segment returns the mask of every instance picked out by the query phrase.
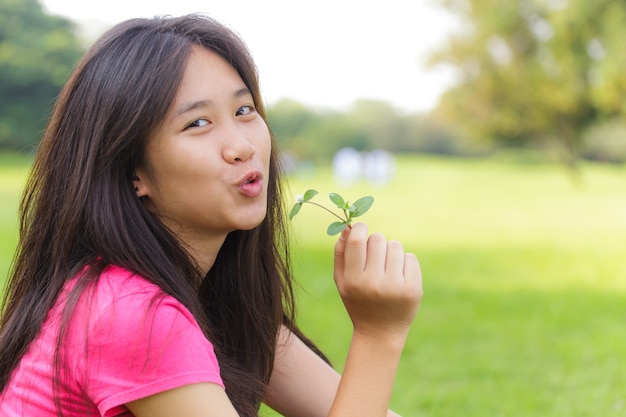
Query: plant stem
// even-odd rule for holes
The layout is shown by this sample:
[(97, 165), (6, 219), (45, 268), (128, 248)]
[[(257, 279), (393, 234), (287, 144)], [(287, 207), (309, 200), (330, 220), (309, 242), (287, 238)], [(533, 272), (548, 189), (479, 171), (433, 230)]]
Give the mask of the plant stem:
[(349, 225), (351, 225), (351, 222), (350, 217), (346, 209), (342, 209), (345, 217), (346, 219), (346, 223)]
[(312, 204), (317, 206), (325, 210), (331, 214), (336, 217), (343, 222), (347, 222), (347, 216), (346, 219), (342, 218), (335, 213), (330, 210), (322, 205), (312, 201), (306, 201), (306, 203)]

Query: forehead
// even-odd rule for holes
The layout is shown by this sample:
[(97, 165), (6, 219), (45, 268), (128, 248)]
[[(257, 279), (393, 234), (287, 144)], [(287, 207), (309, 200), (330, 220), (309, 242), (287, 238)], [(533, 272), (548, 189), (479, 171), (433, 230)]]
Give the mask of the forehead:
[(175, 102), (182, 100), (188, 100), (195, 97), (205, 99), (222, 94), (232, 94), (232, 91), (239, 90), (245, 86), (245, 84), (235, 68), (216, 52), (209, 49), (194, 45), (192, 48), (187, 60), (180, 85), (176, 95)]

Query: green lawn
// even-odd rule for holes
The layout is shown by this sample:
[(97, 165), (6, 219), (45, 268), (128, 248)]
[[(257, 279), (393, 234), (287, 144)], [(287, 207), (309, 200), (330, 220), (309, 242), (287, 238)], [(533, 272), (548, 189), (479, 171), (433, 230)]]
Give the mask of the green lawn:
[(3, 287), (3, 283), (8, 271), (13, 255), (18, 236), (17, 213), (20, 195), (21, 195), (28, 170), (30, 166), (30, 158), (15, 154), (0, 154), (0, 291)]
[[(325, 193), (335, 191), (352, 200), (368, 193), (377, 199), (372, 208), (363, 218), (373, 230), (402, 241), (407, 250), (417, 253), (424, 274), (425, 296), (404, 354), (391, 406), (405, 416), (441, 417), (626, 416), (626, 341), (623, 322), (626, 315), (626, 170), (609, 166), (585, 166), (580, 184), (574, 185), (560, 166), (477, 160), (457, 160), (422, 157), (400, 157), (394, 182), (385, 187), (373, 187), (363, 183), (348, 187), (336, 184), (327, 168), (290, 180), (294, 195), (312, 187), (321, 191), (316, 201), (326, 203)], [(292, 223), (294, 264), (301, 288), (300, 324), (340, 368), (351, 336), (349, 322), (332, 283), (332, 247), (335, 240), (324, 233), (332, 218), (317, 208), (306, 205)], [(23, 183), (24, 164), (3, 164), (0, 169), (0, 277), (5, 277), (16, 239), (15, 215), (19, 190)]]

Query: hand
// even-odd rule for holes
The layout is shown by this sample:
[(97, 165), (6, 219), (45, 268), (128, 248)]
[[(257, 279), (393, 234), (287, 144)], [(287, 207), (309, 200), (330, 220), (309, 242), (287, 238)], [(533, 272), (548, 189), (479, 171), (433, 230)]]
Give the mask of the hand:
[(398, 336), (404, 339), (417, 312), (423, 294), (421, 273), (418, 261), (413, 253), (405, 253), (401, 243), (393, 240), (389, 241), (381, 234), (372, 234), (368, 239), (368, 230), (366, 224), (358, 223), (344, 231), (335, 246), (335, 255), (334, 278), (345, 307), (353, 323), (355, 333), (360, 333), (376, 337), (389, 337)]

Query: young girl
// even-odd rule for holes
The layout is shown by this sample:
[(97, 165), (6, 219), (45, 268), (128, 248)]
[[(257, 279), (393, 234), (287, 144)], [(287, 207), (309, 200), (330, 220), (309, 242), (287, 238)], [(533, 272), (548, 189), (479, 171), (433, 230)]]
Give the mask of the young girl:
[(21, 205), (21, 236), (0, 320), (0, 416), (28, 416), (187, 416), (256, 416), (261, 400), (288, 417), (323, 416), (385, 416), (402, 348), (422, 296), (421, 275), (415, 255), (405, 254), (400, 243), (369, 232), (362, 223), (344, 232), (335, 245), (334, 279), (355, 328), (343, 376), (332, 370), (293, 324), (294, 307), (277, 150), (266, 122), (254, 63), (241, 40), (231, 31), (209, 18), (193, 15), (176, 18), (137, 19), (121, 23), (104, 35), (81, 60), (59, 97), (37, 154)]

